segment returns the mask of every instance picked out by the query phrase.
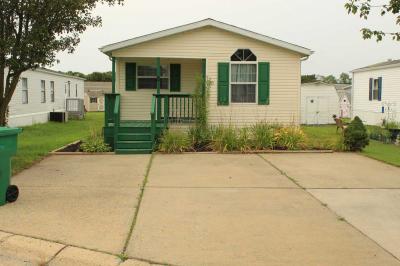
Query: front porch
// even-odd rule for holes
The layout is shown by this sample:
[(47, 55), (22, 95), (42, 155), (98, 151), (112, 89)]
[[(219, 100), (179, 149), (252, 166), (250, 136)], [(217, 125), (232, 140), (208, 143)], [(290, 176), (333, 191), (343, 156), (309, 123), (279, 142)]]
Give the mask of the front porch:
[[(198, 98), (204, 96), (205, 60), (197, 59), (179, 59), (157, 58), (153, 60), (146, 58), (112, 58), (112, 89), (113, 93), (105, 95), (105, 109), (104, 138), (106, 143), (110, 145), (117, 154), (146, 154), (152, 152), (158, 139), (163, 131), (173, 126), (189, 125), (195, 122), (197, 115), (197, 104)], [(156, 88), (151, 88), (153, 82)], [(200, 88), (200, 92), (194, 92)]]

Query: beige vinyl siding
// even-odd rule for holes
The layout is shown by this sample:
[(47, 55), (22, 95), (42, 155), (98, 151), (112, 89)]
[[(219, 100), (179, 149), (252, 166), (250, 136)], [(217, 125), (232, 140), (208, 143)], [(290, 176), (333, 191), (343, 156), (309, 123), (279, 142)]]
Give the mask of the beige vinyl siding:
[[(393, 104), (392, 111), (396, 114), (391, 116), (397, 121), (400, 122), (400, 67), (392, 67), (394, 68), (389, 68), (363, 71), (354, 73), (353, 86), (353, 92), (352, 115), (353, 117), (358, 116), (367, 124), (372, 125), (380, 125), (383, 119), (388, 119), (388, 113), (386, 112), (382, 115), (382, 105), (389, 103)], [(369, 101), (369, 79), (371, 78), (376, 79), (382, 76), (382, 101), (375, 100)]]
[[(111, 54), (118, 58), (140, 57), (183, 58), (207, 59), (207, 75), (213, 82), (210, 92), (210, 122), (215, 124), (220, 123), (233, 123), (237, 125), (252, 124), (258, 121), (263, 121), (300, 124), (300, 95), (301, 55), (294, 52), (243, 36), (212, 27), (205, 27), (200, 29), (177, 34), (118, 50)], [(239, 48), (249, 48), (256, 55), (259, 62), (270, 62), (271, 66), (270, 95), (270, 105), (244, 104), (231, 104), (227, 106), (217, 106), (217, 62), (230, 62), (231, 55)], [(148, 118), (148, 110), (138, 110), (145, 107), (150, 100), (149, 95), (143, 92), (136, 99), (132, 97), (125, 97), (125, 91), (122, 98), (123, 118), (128, 118), (126, 108), (131, 112), (141, 112), (140, 117)], [(123, 70), (121, 66), (124, 61), (119, 62), (119, 83), (123, 84)], [(201, 61), (198, 66), (201, 70)], [(182, 65), (183, 72), (186, 66)], [(134, 104), (142, 105), (134, 107)]]
[[(118, 91), (121, 95), (121, 120), (150, 120), (150, 115), (151, 101), (152, 95), (156, 93), (156, 89), (141, 89), (137, 87), (136, 91), (125, 91), (125, 62), (134, 62), (137, 66), (144, 64), (146, 65), (151, 64), (155, 65), (156, 62), (154, 58), (119, 58), (117, 61), (117, 67), (118, 71), (117, 78), (117, 85)], [(161, 65), (165, 65), (169, 67), (170, 64), (181, 64), (181, 91), (176, 93), (194, 93), (196, 86), (196, 77), (201, 75), (201, 60), (195, 59), (169, 59), (161, 58)], [(171, 90), (161, 89), (161, 93), (170, 93)]]

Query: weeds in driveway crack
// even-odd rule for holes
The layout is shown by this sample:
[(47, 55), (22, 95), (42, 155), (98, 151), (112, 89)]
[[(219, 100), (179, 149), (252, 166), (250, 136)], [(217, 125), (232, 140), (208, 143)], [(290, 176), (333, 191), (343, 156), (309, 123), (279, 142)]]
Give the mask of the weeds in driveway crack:
[(154, 154), (152, 154), (150, 158), (149, 162), (147, 166), (145, 175), (142, 183), (140, 189), (140, 193), (138, 199), (137, 205), (135, 206), (135, 210), (134, 215), (129, 231), (126, 239), (124, 245), (122, 252), (122, 253), (118, 256), (123, 258), (127, 257), (126, 252), (131, 237), (133, 232), (134, 227), (135, 227), (138, 215), (142, 200), (144, 192), (145, 187), (147, 183), (150, 170), (154, 156)]

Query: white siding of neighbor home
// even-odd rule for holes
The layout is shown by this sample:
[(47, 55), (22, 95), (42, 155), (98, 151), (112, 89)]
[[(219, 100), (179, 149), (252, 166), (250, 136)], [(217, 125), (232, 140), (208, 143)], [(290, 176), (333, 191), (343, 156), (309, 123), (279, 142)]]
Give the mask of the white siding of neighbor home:
[[(207, 59), (207, 75), (213, 82), (210, 92), (209, 122), (214, 124), (223, 123), (231, 123), (238, 125), (252, 124), (261, 121), (276, 122), (288, 124), (300, 124), (300, 90), (301, 68), (301, 55), (295, 52), (223, 30), (209, 26), (200, 29), (184, 32), (111, 52), (114, 57), (120, 58), (117, 69), (118, 75), (118, 89), (122, 96), (122, 119), (134, 119), (141, 118), (149, 120), (150, 96), (156, 90), (145, 92), (125, 92), (124, 87), (124, 61), (133, 61), (127, 58), (134, 58), (147, 57), (154, 61), (154, 57), (169, 58)], [(229, 104), (229, 106), (217, 106), (217, 62), (230, 62), (230, 57), (236, 50), (243, 48), (248, 48), (256, 55), (259, 62), (270, 62), (270, 105), (262, 105), (241, 103)], [(182, 75), (186, 70), (187, 76), (191, 71), (193, 76), (196, 72), (201, 73), (201, 60), (190, 61), (189, 65), (182, 64)], [(182, 78), (182, 88), (192, 92), (195, 85), (193, 77), (190, 82), (188, 76), (188, 82), (194, 86), (186, 86)], [(190, 67), (190, 71), (184, 69)], [(128, 93), (132, 95), (127, 97)]]
[(318, 121), (318, 124), (330, 124), (334, 123), (332, 116), (335, 115), (340, 116), (339, 103), (339, 97), (334, 86), (334, 85), (314, 83), (308, 84), (302, 84), (301, 89), (301, 124), (316, 124), (307, 119), (309, 111), (307, 108), (307, 101), (310, 97), (315, 98), (325, 98), (328, 104), (319, 108), (319, 113), (316, 113), (315, 116), (316, 117), (315, 121)]
[[(382, 107), (387, 103), (394, 104), (393, 109), (394, 117), (396, 121), (400, 122), (400, 67), (395, 67), (391, 68), (374, 70), (369, 70), (361, 72), (357, 72), (353, 73), (353, 94), (354, 96), (352, 100), (352, 117), (359, 116), (363, 122), (369, 125), (378, 125), (382, 123), (382, 120), (388, 118), (388, 112), (382, 113)], [(377, 79), (378, 77), (382, 77), (382, 101), (374, 100), (369, 102), (369, 79), (372, 78)]]
[[(48, 122), (49, 118), (49, 113), (53, 111), (65, 111), (65, 98), (66, 100), (65, 86), (66, 82), (71, 81), (71, 98), (78, 98), (83, 99), (84, 95), (84, 89), (83, 80), (72, 77), (68, 77), (54, 73), (40, 70), (28, 70), (21, 74), (20, 80), (12, 97), (9, 107), (9, 126), (26, 126), (34, 124)], [(28, 104), (22, 104), (22, 78), (27, 78), (28, 86)], [(41, 80), (45, 80), (46, 101), (45, 103), (41, 103)], [(51, 103), (50, 85), (50, 81), (54, 81), (55, 101)], [(78, 85), (78, 96), (75, 95), (75, 86)]]

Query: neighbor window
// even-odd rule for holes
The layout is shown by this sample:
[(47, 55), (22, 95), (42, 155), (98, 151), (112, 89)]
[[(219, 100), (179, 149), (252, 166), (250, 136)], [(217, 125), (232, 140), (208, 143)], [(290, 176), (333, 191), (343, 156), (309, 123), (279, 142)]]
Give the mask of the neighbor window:
[(75, 96), (77, 99), (78, 95), (78, 86), (76, 83), (75, 88)]
[(41, 103), (45, 103), (46, 101), (46, 96), (45, 85), (45, 81), (43, 80), (41, 80)]
[(22, 78), (22, 104), (28, 104), (28, 82), (27, 78)]
[(373, 84), (372, 99), (375, 100), (379, 100), (379, 79), (375, 79), (373, 80)]
[(97, 97), (90, 97), (90, 103), (97, 103)]
[[(138, 71), (138, 75), (137, 80), (139, 89), (156, 89), (157, 87), (157, 70), (156, 66), (146, 65), (139, 65), (137, 71)], [(169, 81), (168, 67), (166, 66), (161, 66), (161, 75), (160, 88), (163, 89), (168, 89)]]
[(68, 88), (68, 98), (72, 97), (71, 96), (71, 85), (69, 81), (68, 82), (67, 84)]
[(51, 102), (55, 102), (55, 85), (54, 81), (50, 81), (50, 92)]

